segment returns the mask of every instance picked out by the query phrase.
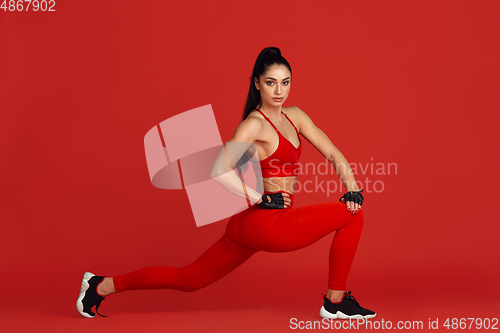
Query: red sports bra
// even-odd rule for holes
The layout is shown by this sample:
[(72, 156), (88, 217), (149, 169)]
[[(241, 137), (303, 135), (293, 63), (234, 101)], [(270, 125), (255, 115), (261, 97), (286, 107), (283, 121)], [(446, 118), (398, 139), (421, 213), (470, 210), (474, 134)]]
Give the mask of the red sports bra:
[(297, 162), (301, 154), (302, 146), (300, 137), (297, 129), (285, 113), (282, 112), (295, 129), (299, 140), (299, 147), (295, 148), (291, 142), (285, 138), (270, 120), (260, 109), (255, 109), (262, 114), (267, 121), (271, 124), (278, 134), (278, 148), (271, 155), (260, 161), (260, 165), (262, 174), (262, 177), (266, 178), (273, 177), (288, 177), (297, 175), (298, 164)]

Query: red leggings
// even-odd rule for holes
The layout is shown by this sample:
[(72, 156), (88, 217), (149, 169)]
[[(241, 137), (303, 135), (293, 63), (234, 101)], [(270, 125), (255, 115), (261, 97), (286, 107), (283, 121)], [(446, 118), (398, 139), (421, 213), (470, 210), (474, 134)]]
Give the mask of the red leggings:
[(293, 209), (293, 195), (289, 195), (292, 201), (292, 207), (283, 209), (267, 210), (255, 205), (231, 217), (225, 232), (221, 238), (192, 263), (184, 267), (177, 268), (171, 267), (153, 267), (145, 268), (122, 275), (114, 276), (113, 280), (116, 292), (137, 289), (174, 289), (191, 292), (209, 285), (223, 277), (243, 263), (258, 251), (277, 252), (286, 252), (300, 249), (312, 244), (331, 232), (336, 231), (331, 246), (329, 258), (329, 277), (328, 288), (336, 290), (346, 290), (346, 281), (358, 244), (364, 222), (363, 209), (354, 214), (348, 212), (345, 204), (338, 201), (318, 204)]

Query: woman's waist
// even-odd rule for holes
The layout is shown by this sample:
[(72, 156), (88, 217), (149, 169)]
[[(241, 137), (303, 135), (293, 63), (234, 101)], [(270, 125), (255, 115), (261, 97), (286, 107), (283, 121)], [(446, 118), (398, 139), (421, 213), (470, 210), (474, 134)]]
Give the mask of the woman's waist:
[(297, 176), (291, 177), (275, 177), (263, 178), (263, 190), (270, 192), (281, 192), (279, 191), (290, 193), (288, 194), (293, 195), (296, 184)]

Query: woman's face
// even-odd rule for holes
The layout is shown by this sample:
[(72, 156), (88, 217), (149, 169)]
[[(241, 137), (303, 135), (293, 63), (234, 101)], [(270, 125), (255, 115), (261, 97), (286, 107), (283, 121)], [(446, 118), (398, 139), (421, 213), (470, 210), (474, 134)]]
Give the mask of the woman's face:
[(282, 65), (273, 65), (265, 74), (260, 77), (260, 79), (254, 78), (255, 84), (257, 89), (260, 90), (261, 98), (261, 105), (278, 106), (283, 105), (287, 98), (290, 90), (291, 78), (290, 72), (286, 66)]

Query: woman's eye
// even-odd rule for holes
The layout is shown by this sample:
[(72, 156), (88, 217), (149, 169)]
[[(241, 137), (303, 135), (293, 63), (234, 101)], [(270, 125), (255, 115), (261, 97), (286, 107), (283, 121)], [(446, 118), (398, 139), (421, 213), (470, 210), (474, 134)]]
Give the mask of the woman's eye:
[[(269, 85), (272, 84), (274, 84), (274, 82), (270, 81), (265, 82)], [(289, 85), (289, 81), (285, 81), (287, 82), (283, 82), (283, 84), (288, 85)]]

